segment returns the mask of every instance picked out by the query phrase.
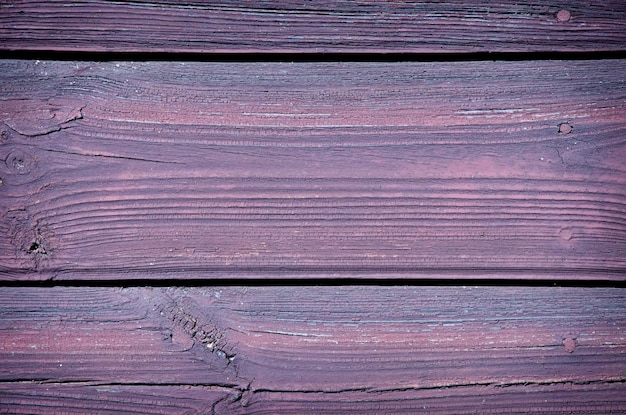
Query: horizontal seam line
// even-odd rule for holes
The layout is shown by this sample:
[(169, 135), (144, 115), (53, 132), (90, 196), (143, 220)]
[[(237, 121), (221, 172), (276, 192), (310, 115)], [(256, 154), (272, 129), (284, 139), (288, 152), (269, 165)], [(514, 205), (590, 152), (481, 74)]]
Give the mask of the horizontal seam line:
[(60, 51), (48, 49), (0, 49), (0, 58), (5, 59), (37, 60), (41, 59), (79, 61), (189, 61), (234, 63), (241, 62), (316, 62), (453, 62), (483, 61), (578, 60), (589, 60), (622, 59), (626, 58), (626, 50), (594, 51), (565, 52), (559, 51), (516, 52), (461, 52), (455, 53), (383, 52), (362, 53), (352, 52), (295, 52), (291, 53), (266, 51), (262, 52), (234, 52), (230, 53), (216, 52), (193, 52), (141, 51), (133, 52), (119, 51)]

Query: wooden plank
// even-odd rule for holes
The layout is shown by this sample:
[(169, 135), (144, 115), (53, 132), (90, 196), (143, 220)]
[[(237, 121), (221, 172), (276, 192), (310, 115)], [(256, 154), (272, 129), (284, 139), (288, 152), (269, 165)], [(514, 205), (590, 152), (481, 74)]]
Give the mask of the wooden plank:
[(0, 152), (0, 228), (0, 273), (2, 279), (231, 278), (378, 277), (623, 279), (626, 268), (626, 113), (625, 60), (592, 61), (420, 63), (286, 63), (72, 62), (0, 61), (4, 99), (0, 103), (3, 125)]
[(337, 287), (103, 288), (72, 287), (0, 289), (0, 409), (13, 413), (27, 412), (34, 404), (78, 414), (87, 410), (135, 408), (150, 402), (167, 405), (164, 410), (199, 406), (201, 400), (216, 413), (254, 412), (313, 413), (340, 411), (394, 411), (407, 413), (422, 409), (437, 413), (493, 412), (504, 413), (535, 409), (553, 413), (588, 411), (598, 413), (623, 412), (626, 408), (626, 369), (625, 354), (626, 300), (623, 289), (612, 288), (343, 286)]
[(313, 2), (283, 1), (246, 1), (232, 2), (174, 1), (170, 0), (119, 2), (101, 0), (79, 1), (55, 0), (49, 1), (28, 0), (4, 2), (0, 7), (0, 50), (25, 50), (142, 52), (293, 53), (307, 52), (380, 53), (555, 52), (623, 51), (626, 43), (626, 5), (622, 0), (594, 1), (571, 0), (565, 3), (482, 1), (405, 2), (401, 1), (319, 1)]
[(36, 414), (49, 413), (80, 414), (117, 414), (121, 413), (162, 414), (270, 414), (369, 413), (413, 414), (417, 413), (448, 414), (502, 413), (513, 414), (541, 413), (560, 414), (587, 413), (619, 414), (626, 411), (623, 398), (624, 388), (622, 384), (586, 385), (535, 385), (503, 387), (470, 387), (431, 391), (411, 391), (376, 393), (344, 391), (338, 394), (314, 393), (256, 392), (253, 399), (243, 405), (229, 402), (233, 397), (224, 393), (197, 386), (145, 386), (42, 384), (36, 383), (0, 384), (0, 410), (13, 414)]

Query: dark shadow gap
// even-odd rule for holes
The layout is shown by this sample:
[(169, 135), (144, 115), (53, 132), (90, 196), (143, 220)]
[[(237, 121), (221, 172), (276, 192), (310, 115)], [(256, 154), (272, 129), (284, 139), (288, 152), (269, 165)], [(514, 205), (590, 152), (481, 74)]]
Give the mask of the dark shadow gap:
[(353, 62), (458, 62), (481, 61), (519, 61), (582, 60), (626, 59), (626, 50), (585, 52), (492, 52), (454, 53), (324, 53), (305, 52), (301, 53), (222, 53), (178, 52), (121, 52), (109, 51), (95, 52), (39, 50), (0, 50), (0, 59), (47, 60), (70, 61), (139, 61), (220, 62)]
[(548, 279), (542, 280), (516, 279), (512, 280), (504, 278), (494, 279), (479, 278), (475, 279), (459, 279), (389, 278), (373, 278), (299, 279), (284, 278), (270, 279), (255, 279), (238, 278), (234, 279), (195, 279), (191, 280), (177, 279), (131, 279), (109, 280), (15, 281), (0, 281), (0, 287), (38, 287), (42, 288), (57, 287), (101, 287), (106, 288), (151, 287), (155, 288), (168, 287), (268, 287), (285, 286), (292, 287), (301, 286), (305, 287), (322, 286), (379, 286), (383, 287), (398, 286), (418, 286), (431, 287), (435, 286), (450, 287), (468, 286), (487, 287), (570, 287), (593, 288), (626, 288), (626, 281), (598, 280)]

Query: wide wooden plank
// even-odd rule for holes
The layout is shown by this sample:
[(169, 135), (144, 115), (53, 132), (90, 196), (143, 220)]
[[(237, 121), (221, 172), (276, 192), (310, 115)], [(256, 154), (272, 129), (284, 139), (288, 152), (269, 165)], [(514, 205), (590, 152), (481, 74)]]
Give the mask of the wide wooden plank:
[(2, 134), (0, 176), (0, 267), (1, 279), (50, 279), (314, 277), (509, 278), (624, 279), (626, 266), (626, 108), (625, 60), (597, 61), (418, 63), (169, 63), (0, 61)]
[(375, 1), (317, 1), (313, 2), (287, 1), (222, 1), (216, 2), (168, 0), (117, 2), (102, 0), (78, 1), (56, 0), (24, 0), (4, 2), (0, 6), (0, 50), (27, 50), (139, 52), (298, 53), (302, 52), (405, 53), (538, 52), (623, 51), (626, 43), (626, 4), (621, 0), (595, 1), (571, 0), (560, 3), (452, 0), (439, 2)]
[[(626, 411), (626, 336), (626, 297), (623, 289), (612, 288), (343, 286), (337, 287), (102, 288), (70, 287), (0, 289), (0, 409), (12, 413), (31, 412), (38, 406), (73, 413), (127, 408), (147, 413), (151, 402), (172, 414), (187, 408), (193, 413), (303, 413), (373, 411), (456, 413), (477, 412), (520, 413), (531, 409), (554, 413), (588, 412), (615, 413)], [(204, 401), (206, 410), (197, 410)]]

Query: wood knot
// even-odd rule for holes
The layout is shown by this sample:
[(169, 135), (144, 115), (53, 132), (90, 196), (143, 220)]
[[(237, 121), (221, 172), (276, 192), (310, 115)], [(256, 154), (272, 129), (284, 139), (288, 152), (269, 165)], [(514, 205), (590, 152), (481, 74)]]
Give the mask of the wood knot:
[(8, 141), (10, 137), (10, 133), (8, 129), (4, 128), (3, 128), (1, 129), (0, 130), (0, 143), (3, 143)]
[(14, 150), (6, 158), (5, 162), (10, 171), (16, 174), (21, 175), (25, 175), (29, 173), (33, 170), (35, 166), (35, 162), (34, 158), (27, 153), (21, 150)]
[(47, 255), (47, 251), (44, 245), (45, 244), (42, 244), (40, 240), (35, 240), (37, 241), (32, 242), (29, 248), (28, 247), (28, 252), (31, 254), (36, 254)]
[(11, 242), (16, 249), (23, 253), (24, 258), (29, 258), (30, 263), (35, 269), (39, 269), (39, 267), (45, 263), (41, 262), (48, 260), (52, 251), (50, 241), (50, 233), (44, 229), (35, 221), (28, 214), (25, 210), (17, 210), (10, 212), (7, 216), (9, 224), (9, 229), (6, 236)]

